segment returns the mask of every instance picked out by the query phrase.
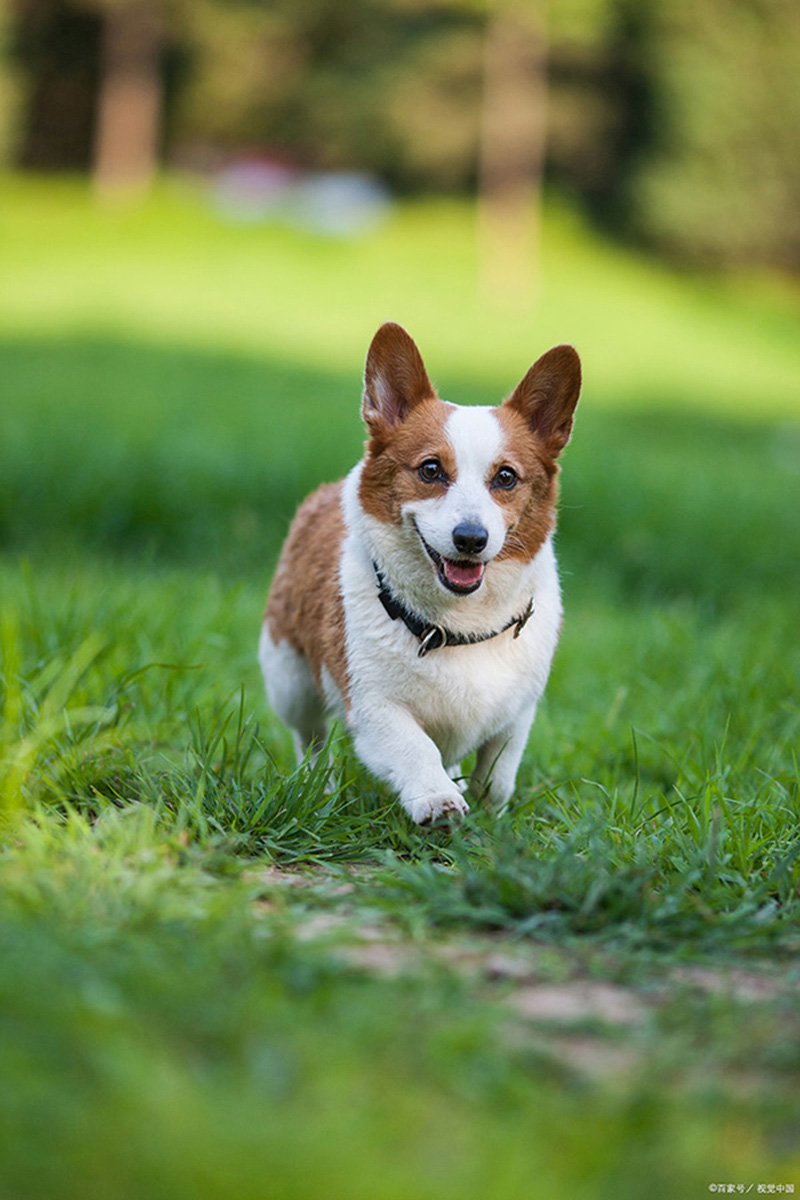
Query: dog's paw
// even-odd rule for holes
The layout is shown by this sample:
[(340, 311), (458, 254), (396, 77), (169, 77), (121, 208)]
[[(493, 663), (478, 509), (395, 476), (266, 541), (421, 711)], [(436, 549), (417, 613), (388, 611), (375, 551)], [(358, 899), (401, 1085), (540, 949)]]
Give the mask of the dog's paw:
[(469, 805), (457, 790), (414, 800), (407, 807), (407, 811), (412, 820), (418, 824), (429, 824), (442, 817), (462, 816), (469, 812)]

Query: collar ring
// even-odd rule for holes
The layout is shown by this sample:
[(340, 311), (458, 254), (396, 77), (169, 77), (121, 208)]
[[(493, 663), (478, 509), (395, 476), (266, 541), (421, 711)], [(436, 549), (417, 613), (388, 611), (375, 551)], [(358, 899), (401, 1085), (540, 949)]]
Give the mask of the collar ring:
[(447, 631), (441, 626), (433, 624), (425, 629), (420, 635), (420, 645), (418, 651), (418, 657), (423, 657), (432, 650), (445, 646), (447, 643)]

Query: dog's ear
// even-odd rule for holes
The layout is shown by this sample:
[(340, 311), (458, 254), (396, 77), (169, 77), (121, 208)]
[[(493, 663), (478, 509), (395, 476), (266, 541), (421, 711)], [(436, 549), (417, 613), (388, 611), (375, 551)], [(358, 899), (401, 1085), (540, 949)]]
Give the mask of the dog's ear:
[(393, 428), (404, 420), (413, 407), (425, 398), (434, 398), (437, 394), (427, 374), (421, 355), (414, 341), (400, 325), (388, 321), (379, 328), (371, 343), (366, 360), (362, 406), (362, 416), (371, 432)]
[(576, 350), (571, 345), (559, 345), (548, 351), (537, 360), (505, 403), (509, 407), (518, 411), (543, 442), (547, 453), (554, 459), (560, 454), (569, 440), (572, 428), (574, 411), (578, 401), (581, 384), (581, 364)]

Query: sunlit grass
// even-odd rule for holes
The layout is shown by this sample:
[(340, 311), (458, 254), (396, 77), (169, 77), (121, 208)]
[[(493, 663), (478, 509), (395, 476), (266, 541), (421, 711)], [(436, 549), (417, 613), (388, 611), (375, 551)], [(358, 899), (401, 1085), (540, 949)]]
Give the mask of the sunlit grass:
[[(257, 1197), (476, 1197), (516, 1200), (521, 1192), (561, 1200), (590, 1185), (595, 1195), (637, 1200), (657, 1177), (657, 1196), (680, 1198), (718, 1176), (720, 1159), (737, 1178), (792, 1177), (797, 1158), (773, 1145), (772, 1130), (790, 1114), (791, 1068), (774, 1074), (770, 1102), (747, 1100), (725, 1088), (743, 1062), (763, 1070), (780, 1038), (781, 1011), (760, 1009), (745, 1042), (733, 1033), (731, 1005), (681, 997), (634, 1035), (649, 1051), (632, 1075), (610, 1085), (583, 1079), (548, 1053), (547, 1044), (508, 1013), (502, 987), (476, 989), (432, 962), (410, 977), (377, 979), (335, 955), (336, 947), (294, 937), (293, 915), (259, 903), (254, 883), (214, 873), (213, 863), (164, 833), (150, 811), (139, 806), (91, 825), (73, 815), (56, 835), (45, 823), (29, 824), (0, 862), (0, 1135), (4, 1185), (15, 1199), (101, 1195), (109, 1200)], [(691, 1080), (690, 1064), (704, 1062), (703, 1081)]]
[[(413, 831), (388, 791), (375, 785), (355, 760), (338, 730), (326, 757), (295, 769), (285, 732), (266, 709), (253, 651), (260, 592), (254, 584), (224, 586), (191, 573), (137, 570), (137, 603), (130, 609), (131, 567), (72, 569), (73, 594), (62, 588), (67, 568), (39, 566), (35, 583), (3, 574), (8, 612), (3, 675), (2, 764), (6, 812), (72, 809), (90, 817), (142, 803), (158, 814), (164, 833), (234, 857), (264, 855), (278, 863), (378, 861), (389, 850), (421, 865), (396, 870), (417, 920), (426, 912), (433, 923), (509, 929), (539, 936), (602, 930), (627, 942), (678, 950), (725, 945), (762, 952), (768, 944), (792, 946), (798, 873), (800, 802), (795, 758), (800, 712), (790, 697), (796, 662), (790, 612), (774, 600), (767, 609), (699, 612), (684, 601), (656, 607), (650, 599), (629, 595), (619, 617), (614, 602), (577, 589), (560, 655), (521, 773), (513, 816), (499, 823), (477, 812), (451, 844), (449, 832)], [(18, 605), (35, 595), (31, 614)]]
[(0, 226), (4, 247), (4, 286), (0, 299), (0, 334), (105, 335), (281, 359), (288, 364), (345, 371), (355, 388), (368, 341), (382, 320), (398, 319), (420, 340), (435, 379), (457, 401), (469, 399), (472, 387), (508, 392), (535, 357), (551, 344), (570, 340), (580, 348), (587, 370), (585, 401), (605, 408), (665, 404), (753, 417), (796, 416), (800, 404), (798, 330), (800, 307), (795, 290), (775, 279), (752, 277), (746, 283), (683, 275), (590, 236), (576, 217), (556, 203), (546, 213), (539, 298), (533, 306), (488, 303), (479, 296), (475, 212), (465, 204), (441, 201), (401, 206), (387, 225), (354, 242), (330, 240), (280, 227), (230, 225), (217, 218), (203, 190), (173, 180), (147, 207), (108, 211), (94, 206), (86, 184), (13, 179), (3, 183)]

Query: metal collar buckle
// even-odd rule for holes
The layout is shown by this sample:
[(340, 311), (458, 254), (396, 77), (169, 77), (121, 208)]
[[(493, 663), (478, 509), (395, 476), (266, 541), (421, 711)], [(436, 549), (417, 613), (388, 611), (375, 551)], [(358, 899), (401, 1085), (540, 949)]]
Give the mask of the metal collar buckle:
[(438, 625), (429, 625), (420, 636), (420, 643), (418, 651), (418, 657), (424, 657), (429, 651), (437, 649), (447, 644), (447, 634), (444, 628)]
[(532, 596), (525, 610), (518, 619), (514, 622), (515, 628), (513, 636), (515, 640), (520, 634), (525, 625), (533, 614), (534, 608), (534, 601)]

